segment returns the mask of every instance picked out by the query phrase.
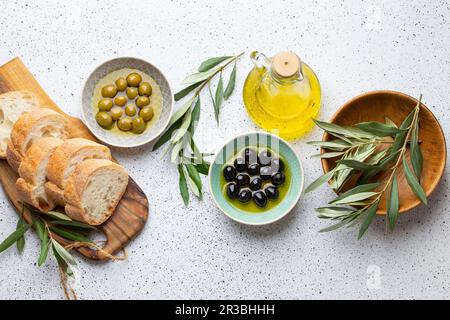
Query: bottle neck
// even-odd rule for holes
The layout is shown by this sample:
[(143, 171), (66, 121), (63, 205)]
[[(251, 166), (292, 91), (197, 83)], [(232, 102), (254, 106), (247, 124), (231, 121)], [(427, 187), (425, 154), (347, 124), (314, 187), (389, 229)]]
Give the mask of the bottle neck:
[(274, 68), (270, 68), (269, 72), (270, 72), (271, 77), (278, 83), (282, 85), (288, 85), (293, 84), (297, 82), (302, 81), (304, 77), (302, 73), (301, 66), (300, 66), (296, 73), (295, 73), (291, 76), (288, 77), (282, 76), (275, 71)]

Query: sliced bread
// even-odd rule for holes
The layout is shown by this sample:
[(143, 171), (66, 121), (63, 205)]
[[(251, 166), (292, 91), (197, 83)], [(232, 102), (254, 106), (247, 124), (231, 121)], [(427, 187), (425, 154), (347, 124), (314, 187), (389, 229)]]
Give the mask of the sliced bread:
[(54, 151), (50, 157), (47, 169), (47, 177), (49, 181), (46, 183), (45, 187), (48, 194), (57, 204), (64, 205), (64, 195), (63, 191), (67, 180), (77, 165), (83, 161), (89, 159), (111, 159), (111, 154), (109, 148), (105, 146), (89, 140), (81, 138), (75, 138), (67, 140), (54, 150)]
[(10, 91), (0, 95), (0, 158), (6, 158), (6, 154), (7, 146), (10, 140), (10, 136), (13, 125), (21, 115), (22, 113), (31, 111), (39, 107), (39, 99), (32, 93), (25, 91)]
[(36, 140), (43, 137), (54, 137), (64, 140), (69, 137), (69, 123), (66, 117), (48, 108), (39, 108), (31, 111), (23, 113), (13, 125), (11, 132), (11, 143), (7, 148), (7, 158), (8, 162), (16, 171), (22, 158), (33, 143)]
[(112, 214), (124, 193), (128, 184), (128, 175), (125, 169), (121, 166), (108, 160), (102, 159), (90, 159), (82, 162), (77, 165), (67, 180), (64, 191), (64, 198), (66, 203), (65, 210), (66, 214), (73, 219), (92, 225), (99, 225), (106, 221)]
[(31, 147), (27, 150), (24, 158), (20, 165), (18, 170), (20, 177), (16, 182), (16, 185), (19, 195), (23, 201), (45, 212), (54, 208), (55, 204), (48, 198), (44, 188), (46, 177), (47, 167), (50, 156), (54, 149), (60, 145), (64, 141), (57, 138), (49, 137), (36, 140)]

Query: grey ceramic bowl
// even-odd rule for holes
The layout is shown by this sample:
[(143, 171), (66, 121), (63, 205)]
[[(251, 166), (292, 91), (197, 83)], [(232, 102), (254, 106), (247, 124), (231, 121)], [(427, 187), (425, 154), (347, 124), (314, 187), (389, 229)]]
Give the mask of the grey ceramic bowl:
[[(118, 147), (134, 147), (142, 145), (152, 141), (160, 135), (166, 128), (169, 122), (173, 112), (173, 95), (167, 80), (160, 70), (150, 63), (141, 59), (130, 57), (123, 57), (110, 60), (105, 62), (98, 67), (90, 74), (85, 83), (82, 94), (82, 113), (83, 121), (89, 129), (98, 139), (107, 144)], [(92, 99), (95, 87), (100, 80), (110, 73), (123, 68), (127, 68), (136, 69), (145, 73), (152, 77), (160, 87), (162, 98), (162, 107), (160, 117), (152, 127), (147, 129), (141, 134), (133, 134), (119, 135), (100, 127), (95, 120), (95, 115), (96, 111), (92, 106)]]

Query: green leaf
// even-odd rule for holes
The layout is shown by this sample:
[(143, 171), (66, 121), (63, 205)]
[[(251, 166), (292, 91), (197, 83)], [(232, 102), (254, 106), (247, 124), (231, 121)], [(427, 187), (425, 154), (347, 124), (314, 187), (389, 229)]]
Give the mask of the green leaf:
[(199, 72), (203, 72), (207, 71), (216, 66), (222, 62), (230, 58), (232, 58), (232, 56), (222, 56), (220, 57), (213, 57), (206, 60), (202, 62), (198, 69)]
[(229, 80), (223, 95), (225, 100), (229, 100), (228, 99), (234, 91), (236, 79), (236, 63), (235, 63), (229, 78)]
[(357, 128), (351, 127), (345, 127), (334, 124), (313, 119), (316, 125), (317, 125), (322, 129), (327, 132), (334, 135), (341, 135), (358, 139), (367, 139), (374, 138), (372, 134), (368, 132), (366, 132)]
[(186, 179), (183, 172), (182, 165), (178, 165), (179, 179), (179, 187), (180, 193), (182, 197), (184, 204), (187, 206), (189, 202), (189, 194)]
[(329, 202), (331, 204), (335, 202), (343, 199), (351, 195), (358, 194), (358, 193), (371, 191), (378, 187), (381, 184), (379, 183), (369, 183), (371, 184), (367, 184), (359, 185), (343, 193), (337, 197), (333, 200)]
[(40, 254), (38, 260), (38, 266), (40, 266), (44, 264), (47, 258), (49, 249), (51, 242), (51, 240), (47, 239), (46, 241), (42, 241), (41, 243), (41, 247)]
[(401, 130), (395, 127), (378, 122), (362, 122), (362, 123), (355, 124), (358, 128), (376, 135), (382, 137), (389, 136), (393, 136), (399, 133), (403, 132), (403, 130)]
[(152, 151), (154, 151), (169, 141), (172, 137), (174, 131), (178, 130), (182, 123), (183, 119), (181, 117), (177, 122), (173, 124), (170, 128), (163, 133), (158, 140), (154, 145), (152, 149)]
[(185, 97), (187, 95), (202, 84), (205, 83), (201, 81), (196, 83), (195, 83), (183, 89), (176, 93), (175, 92), (174, 99), (176, 101), (178, 101)]
[(319, 158), (323, 159), (334, 158), (342, 155), (346, 152), (329, 152), (320, 154), (312, 155), (311, 158)]
[(196, 102), (192, 111), (191, 118), (191, 122), (188, 130), (191, 134), (191, 139), (193, 137), (199, 121), (200, 115), (200, 109), (201, 105), (200, 101), (200, 97), (198, 97)]
[(175, 111), (170, 120), (168, 125), (166, 126), (169, 128), (185, 115), (186, 113), (191, 107), (194, 102), (196, 97), (193, 97), (190, 99), (178, 109)]
[(195, 183), (197, 187), (200, 191), (201, 193), (202, 187), (202, 182), (199, 174), (197, 170), (194, 165), (190, 164), (186, 164), (186, 168), (191, 178)]
[(332, 141), (311, 141), (306, 144), (308, 144), (320, 147), (326, 149), (334, 150), (337, 151), (341, 151), (351, 146), (347, 143), (343, 141), (339, 140), (334, 140)]
[(49, 211), (45, 213), (45, 214), (50, 216), (56, 219), (68, 221), (72, 221), (72, 219), (65, 214), (60, 212), (54, 211)]
[(375, 217), (378, 206), (380, 200), (378, 199), (367, 209), (362, 214), (366, 217), (365, 218), (360, 228), (358, 236), (358, 241), (362, 237), (372, 222), (374, 217)]
[(24, 226), (20, 227), (17, 229), (11, 234), (1, 243), (0, 244), (0, 253), (4, 251), (14, 244), (18, 239), (24, 235), (26, 231), (30, 228), (31, 225), (29, 224), (25, 224)]
[(425, 204), (427, 204), (427, 201), (425, 193), (417, 179), (414, 174), (410, 169), (406, 160), (406, 156), (403, 156), (403, 166), (406, 179), (409, 185), (418, 198)]
[[(42, 241), (43, 237), (44, 239), (44, 234), (46, 234), (45, 226), (44, 225), (40, 219), (35, 219), (34, 223), (34, 227), (39, 239)], [(66, 220), (62, 220), (60, 221), (64, 221)]]
[(398, 128), (395, 122), (388, 117), (385, 117), (385, 124), (392, 127)]
[(201, 196), (201, 192), (194, 180), (190, 177), (189, 173), (187, 170), (186, 166), (183, 166), (183, 171), (188, 185), (190, 189), (194, 194), (196, 197), (200, 198)]
[(343, 226), (344, 226), (349, 223), (349, 222), (345, 220), (343, 221), (342, 221), (329, 227), (319, 230), (320, 234), (321, 233), (329, 232), (335, 230)]
[(222, 74), (220, 74), (219, 81), (216, 89), (215, 96), (215, 103), (218, 109), (220, 110), (223, 100), (223, 93), (224, 95), (223, 88), (223, 81)]
[(94, 229), (92, 230), (98, 229), (94, 226), (92, 226), (81, 222), (75, 221), (67, 221), (62, 220), (58, 221), (51, 221), (52, 226), (53, 225), (57, 225), (73, 227), (79, 228), (90, 229)]
[(219, 116), (220, 110), (217, 105), (211, 90), (211, 88), (208, 83), (208, 88), (210, 97), (213, 105), (215, 116), (215, 118), (218, 125), (219, 123)]
[(175, 164), (178, 164), (180, 155), (180, 152), (183, 150), (184, 142), (183, 140), (178, 142), (173, 146), (171, 154), (171, 162)]
[(64, 260), (68, 265), (76, 265), (76, 262), (72, 255), (62, 246), (55, 240), (53, 239), (51, 239), (53, 250), (57, 253), (60, 258)]
[(416, 121), (412, 130), (412, 135), (410, 147), (411, 162), (413, 167), (414, 172), (419, 182), (422, 173), (423, 163), (423, 156), (419, 146), (418, 140), (419, 142), (418, 136), (419, 126), (418, 121)]
[(171, 141), (171, 144), (175, 144), (183, 138), (187, 132), (189, 127), (191, 123), (192, 116), (192, 112), (187, 112), (183, 119), (183, 121), (180, 127), (179, 128), (172, 137), (170, 141)]
[(316, 208), (315, 211), (319, 213), (318, 216), (319, 218), (334, 219), (342, 217), (347, 215), (354, 211), (353, 209), (345, 207), (333, 206), (326, 206), (328, 207), (324, 207)]
[(203, 72), (201, 72), (190, 75), (183, 80), (181, 84), (182, 85), (190, 85), (207, 80), (214, 75), (217, 71), (217, 69), (210, 69), (210, 70)]
[(320, 186), (327, 181), (331, 179), (332, 176), (335, 172), (335, 170), (330, 170), (330, 171), (324, 174), (311, 183), (305, 190), (305, 193), (311, 192)]
[(361, 193), (352, 194), (342, 198), (338, 200), (334, 200), (329, 204), (348, 204), (361, 201), (372, 197), (378, 194), (377, 192), (359, 192)]
[(387, 201), (387, 213), (389, 220), (389, 225), (391, 230), (393, 230), (395, 226), (397, 219), (399, 211), (399, 195), (397, 177), (395, 174), (392, 183), (389, 197)]
[(91, 240), (83, 235), (73, 231), (70, 231), (56, 227), (52, 226), (50, 226), (50, 230), (53, 232), (66, 239), (74, 241), (84, 242), (88, 243), (92, 242)]
[(342, 164), (354, 169), (362, 171), (366, 171), (371, 170), (376, 168), (376, 166), (366, 164), (366, 163), (355, 160), (349, 159), (341, 159), (343, 160), (339, 160), (338, 163)]
[[(17, 248), (20, 253), (24, 251), (23, 250), (25, 246), (25, 238), (23, 234), (22, 236), (17, 239), (16, 244)], [(16, 230), (18, 230), (24, 226), (24, 221), (22, 216), (20, 216), (18, 221), (17, 223)]]

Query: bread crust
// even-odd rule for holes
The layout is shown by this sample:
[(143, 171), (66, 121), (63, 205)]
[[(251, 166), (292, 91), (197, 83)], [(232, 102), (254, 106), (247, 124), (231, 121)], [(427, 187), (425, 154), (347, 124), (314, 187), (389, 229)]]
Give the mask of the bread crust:
[(101, 220), (95, 220), (89, 217), (83, 208), (82, 199), (83, 192), (90, 181), (91, 177), (95, 175), (96, 171), (104, 169), (120, 170), (126, 174), (128, 185), (128, 175), (123, 167), (109, 160), (101, 159), (90, 159), (82, 162), (77, 166), (67, 181), (64, 191), (64, 199), (66, 203), (65, 210), (66, 214), (73, 219), (84, 222), (91, 225), (99, 225), (106, 221), (113, 213), (117, 205), (126, 189), (126, 187), (123, 189), (120, 195), (110, 209), (107, 210)]
[(66, 205), (64, 198), (64, 191), (55, 184), (49, 181), (47, 181), (44, 186), (47, 196), (51, 201), (57, 205), (62, 206)]
[(55, 149), (50, 158), (47, 173), (48, 179), (61, 189), (64, 189), (66, 184), (65, 177), (65, 171), (69, 164), (70, 160), (81, 152), (98, 151), (106, 155), (106, 159), (111, 160), (111, 154), (109, 148), (93, 141), (82, 138), (73, 138), (66, 141), (57, 148)]
[(69, 137), (70, 128), (69, 127), (69, 123), (66, 117), (50, 109), (46, 108), (39, 108), (30, 112), (26, 112), (22, 114), (19, 118), (14, 124), (11, 133), (11, 141), (14, 148), (23, 156), (28, 148), (25, 144), (27, 137), (34, 125), (40, 121), (49, 121), (54, 120), (63, 123), (64, 129), (63, 136), (60, 138), (65, 139)]
[(9, 142), (7, 147), (6, 154), (6, 159), (8, 163), (15, 172), (18, 172), (18, 170), (22, 160), (22, 157), (18, 151), (17, 152), (11, 142)]

